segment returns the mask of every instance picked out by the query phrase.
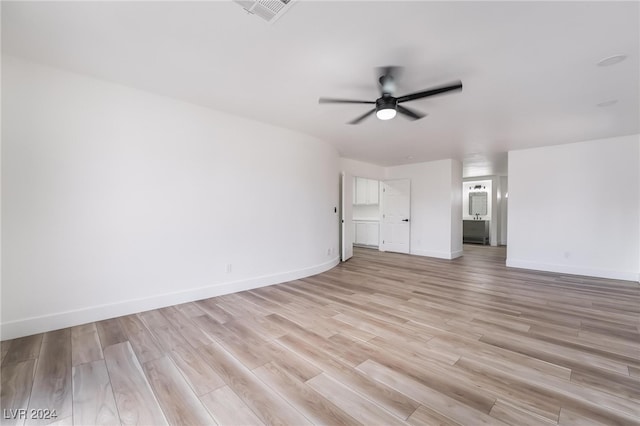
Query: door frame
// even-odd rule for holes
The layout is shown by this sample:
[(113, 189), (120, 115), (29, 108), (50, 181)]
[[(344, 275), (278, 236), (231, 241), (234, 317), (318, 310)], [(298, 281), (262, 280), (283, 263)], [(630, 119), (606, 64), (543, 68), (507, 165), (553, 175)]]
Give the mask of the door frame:
[(353, 187), (354, 177), (350, 174), (346, 172), (341, 172), (340, 183), (340, 232), (339, 236), (340, 240), (340, 258), (343, 263), (353, 256), (353, 236), (354, 232), (353, 215)]

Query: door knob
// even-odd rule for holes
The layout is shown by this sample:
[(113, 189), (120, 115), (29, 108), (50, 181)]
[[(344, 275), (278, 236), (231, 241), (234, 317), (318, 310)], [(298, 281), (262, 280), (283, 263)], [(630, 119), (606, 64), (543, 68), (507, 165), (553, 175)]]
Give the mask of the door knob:
[(407, 222), (409, 222), (409, 219), (402, 219), (402, 221)]

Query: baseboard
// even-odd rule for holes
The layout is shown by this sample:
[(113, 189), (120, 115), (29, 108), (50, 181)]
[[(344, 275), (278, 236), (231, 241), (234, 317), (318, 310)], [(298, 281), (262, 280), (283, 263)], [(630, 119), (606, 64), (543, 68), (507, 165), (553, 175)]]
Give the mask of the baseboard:
[(511, 259), (507, 258), (506, 263), (506, 267), (520, 268), (534, 270), (585, 276), (603, 278), (631, 281), (640, 281), (640, 274), (636, 272), (611, 270), (583, 267), (541, 263), (515, 259)]
[(444, 259), (451, 260), (456, 258), (462, 256), (463, 252), (462, 250), (450, 252), (442, 251), (425, 250), (413, 249), (410, 254), (414, 255)]
[(6, 340), (83, 324), (164, 307), (266, 286), (299, 279), (324, 272), (336, 266), (340, 259), (336, 257), (324, 263), (310, 267), (281, 273), (222, 283), (194, 289), (151, 296), (147, 298), (133, 299), (110, 304), (96, 305), (91, 307), (13, 321), (0, 324), (0, 335), (2, 340)]
[(459, 251), (455, 251), (451, 252), (451, 257), (448, 259), (454, 259), (462, 256), (463, 254), (463, 250), (457, 250)]

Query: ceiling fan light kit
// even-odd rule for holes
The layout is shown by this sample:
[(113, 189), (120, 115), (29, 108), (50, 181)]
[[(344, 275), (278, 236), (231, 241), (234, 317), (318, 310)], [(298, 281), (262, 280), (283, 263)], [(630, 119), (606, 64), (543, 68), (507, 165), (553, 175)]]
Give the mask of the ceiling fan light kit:
[(388, 120), (393, 119), (396, 115), (397, 113), (395, 109), (391, 108), (385, 108), (387, 109), (382, 109), (377, 111), (376, 114), (377, 118), (384, 121), (384, 120)]
[(458, 81), (445, 85), (398, 97), (392, 96), (395, 89), (395, 80), (394, 76), (400, 68), (392, 66), (382, 68), (384, 73), (378, 80), (382, 96), (374, 101), (369, 101), (329, 98), (319, 98), (319, 103), (339, 103), (362, 104), (375, 104), (374, 108), (364, 114), (347, 123), (350, 124), (357, 124), (375, 112), (377, 118), (381, 120), (388, 120), (392, 119), (399, 113), (410, 119), (415, 120), (423, 118), (426, 114), (407, 108), (398, 104), (449, 92), (462, 90), (462, 82)]
[(395, 98), (383, 96), (376, 101), (376, 115), (378, 119), (383, 120), (389, 120), (394, 118), (397, 113), (396, 109), (397, 107), (397, 103)]

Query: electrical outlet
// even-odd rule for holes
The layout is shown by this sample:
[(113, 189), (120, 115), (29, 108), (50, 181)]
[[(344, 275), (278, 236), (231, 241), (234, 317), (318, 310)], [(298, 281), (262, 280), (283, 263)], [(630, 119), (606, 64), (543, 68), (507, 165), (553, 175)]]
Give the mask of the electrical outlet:
[(232, 265), (233, 264), (229, 263), (227, 264), (226, 265), (226, 273), (231, 273), (232, 271)]
[(331, 250), (332, 249), (328, 248), (327, 253), (328, 256), (332, 255), (331, 254)]

